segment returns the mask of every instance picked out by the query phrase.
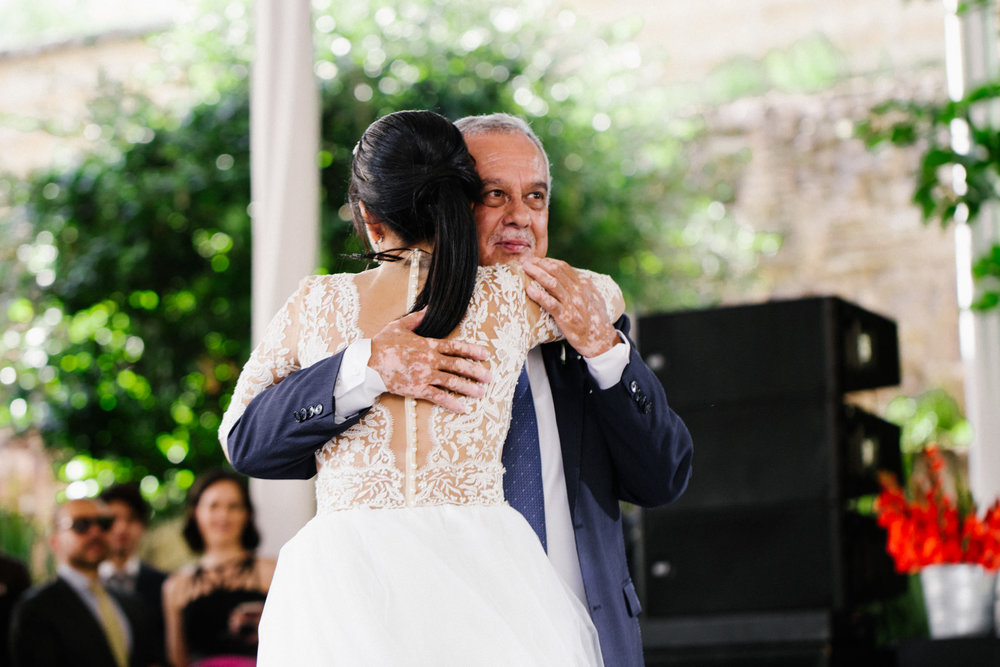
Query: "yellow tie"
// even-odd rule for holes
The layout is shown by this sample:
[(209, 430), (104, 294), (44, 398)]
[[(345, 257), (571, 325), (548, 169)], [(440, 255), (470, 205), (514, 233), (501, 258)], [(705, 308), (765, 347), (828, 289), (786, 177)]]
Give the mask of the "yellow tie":
[(104, 629), (110, 648), (119, 667), (128, 667), (128, 653), (125, 633), (119, 616), (116, 612), (109, 595), (103, 586), (94, 581), (89, 588), (96, 598), (101, 622)]

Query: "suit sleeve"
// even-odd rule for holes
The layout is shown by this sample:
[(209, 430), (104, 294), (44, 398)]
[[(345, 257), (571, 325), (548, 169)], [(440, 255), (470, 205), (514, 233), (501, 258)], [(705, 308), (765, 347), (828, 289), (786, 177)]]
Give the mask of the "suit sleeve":
[(219, 438), (235, 470), (249, 476), (267, 479), (310, 479), (316, 472), (314, 455), (325, 443), (355, 423), (363, 411), (336, 425), (334, 418), (334, 387), (343, 357), (343, 351), (304, 368), (298, 356), (301, 314), (318, 277), (304, 278), (298, 289), (271, 320), (261, 340), (242, 369), (231, 400), (219, 429)]
[[(645, 507), (662, 505), (678, 498), (686, 488), (692, 469), (693, 443), (687, 428), (677, 414), (670, 408), (662, 384), (641, 358), (634, 342), (629, 338), (631, 348), (629, 361), (618, 384), (604, 390), (594, 388), (587, 408), (593, 410), (615, 465), (615, 473), (621, 499)], [(616, 328), (628, 337), (631, 324), (626, 315), (616, 322)]]
[(66, 657), (60, 649), (59, 642), (52, 640), (57, 634), (57, 629), (46, 615), (38, 613), (38, 604), (30, 598), (24, 598), (14, 607), (9, 632), (9, 642), (10, 658), (12, 667), (40, 667), (63, 664)]
[(366, 411), (360, 411), (338, 425), (334, 419), (334, 387), (343, 356), (343, 351), (305, 368), (291, 373), (279, 383), (267, 388), (253, 398), (228, 432), (227, 440), (230, 459), (235, 470), (249, 476), (267, 479), (309, 479), (316, 473), (315, 452), (332, 438), (354, 425)]

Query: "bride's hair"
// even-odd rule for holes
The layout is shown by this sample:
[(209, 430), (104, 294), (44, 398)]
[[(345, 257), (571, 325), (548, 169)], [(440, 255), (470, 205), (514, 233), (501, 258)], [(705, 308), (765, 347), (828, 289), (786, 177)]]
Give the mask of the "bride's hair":
[[(368, 127), (355, 148), (348, 197), (356, 232), (366, 239), (359, 202), (363, 202), (367, 211), (401, 238), (405, 248), (428, 240), (433, 248), (427, 280), (412, 309), (427, 308), (427, 313), (415, 333), (440, 339), (452, 331), (464, 315), (472, 296), (478, 262), (478, 246), (472, 204), (479, 196), (481, 184), (461, 134), (447, 118), (430, 111), (401, 111), (384, 116)], [(382, 260), (399, 259), (383, 251), (372, 255)]]

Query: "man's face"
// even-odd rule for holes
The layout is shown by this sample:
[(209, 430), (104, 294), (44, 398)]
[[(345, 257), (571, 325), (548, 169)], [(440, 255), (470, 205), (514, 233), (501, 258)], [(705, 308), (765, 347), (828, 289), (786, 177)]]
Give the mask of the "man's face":
[(116, 558), (127, 559), (134, 555), (145, 530), (145, 525), (134, 513), (128, 504), (119, 500), (108, 501), (108, 510), (114, 518), (114, 523), (108, 535), (111, 556)]
[(475, 215), (479, 244), (479, 264), (486, 265), (518, 261), (526, 257), (545, 257), (547, 250), (548, 196), (548, 168), (540, 150), (523, 134), (508, 134), (492, 133), (467, 136), (465, 140), (469, 151), (475, 160), (477, 171), (483, 183), (481, 202), (475, 205)]
[(85, 573), (95, 573), (100, 562), (106, 559), (109, 553), (108, 533), (112, 520), (111, 515), (103, 505), (91, 500), (81, 499), (70, 501), (59, 508), (51, 541), (51, 545), (57, 560)]

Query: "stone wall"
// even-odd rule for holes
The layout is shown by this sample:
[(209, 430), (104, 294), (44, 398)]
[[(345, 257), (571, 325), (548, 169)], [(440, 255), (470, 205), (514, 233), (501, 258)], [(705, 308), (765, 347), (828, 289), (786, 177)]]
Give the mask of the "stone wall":
[(943, 73), (935, 68), (891, 79), (882, 77), (850, 79), (833, 89), (814, 95), (770, 94), (761, 98), (745, 99), (711, 111), (706, 120), (712, 135), (706, 150), (731, 151), (747, 146), (753, 155), (736, 183), (736, 200), (730, 211), (741, 223), (759, 231), (778, 232), (783, 238), (783, 247), (775, 256), (762, 258), (757, 283), (750, 292), (730, 293), (725, 300), (732, 302), (826, 294), (836, 295), (897, 321), (902, 369), (902, 384), (859, 399), (879, 407), (899, 393), (911, 395), (942, 386), (961, 401), (963, 393), (957, 330), (957, 304), (953, 232), (924, 224), (911, 201), (914, 169), (919, 158), (917, 150), (890, 148), (869, 151), (851, 130), (873, 104), (888, 97), (930, 99), (943, 87)]
[(658, 57), (668, 83), (697, 81), (733, 58), (761, 59), (811, 37), (822, 36), (839, 54), (847, 79), (832, 89), (810, 95), (771, 93), (703, 111), (710, 136), (705, 149), (708, 154), (730, 154), (749, 148), (751, 159), (734, 184), (737, 194), (729, 213), (753, 230), (781, 233), (785, 242), (777, 256), (762, 259), (756, 284), (749, 292), (735, 288), (724, 297), (727, 304), (824, 294), (838, 296), (897, 321), (903, 377), (900, 386), (852, 396), (853, 400), (879, 412), (890, 399), (901, 393), (911, 395), (942, 386), (961, 402), (964, 393), (958, 336), (954, 243), (952, 231), (924, 225), (910, 199), (918, 152), (888, 148), (871, 152), (852, 136), (852, 127), (875, 104), (888, 98), (938, 100), (945, 96), (944, 53), (944, 9), (936, 0), (745, 0), (735, 5), (724, 0), (704, 0), (696, 3), (575, 0), (574, 7), (591, 26), (638, 18), (643, 24), (637, 36), (647, 60)]
[(737, 57), (762, 58), (772, 50), (786, 48), (800, 40), (822, 34), (842, 55), (844, 65), (851, 74), (906, 71), (917, 65), (940, 62), (943, 58), (943, 9), (940, 0), (768, 0), (700, 0), (696, 2), (633, 0), (570, 0), (562, 3), (572, 7), (590, 26), (601, 26), (617, 21), (639, 21), (642, 27), (636, 38), (649, 58), (661, 58), (666, 78), (671, 81), (698, 81), (722, 62)]

